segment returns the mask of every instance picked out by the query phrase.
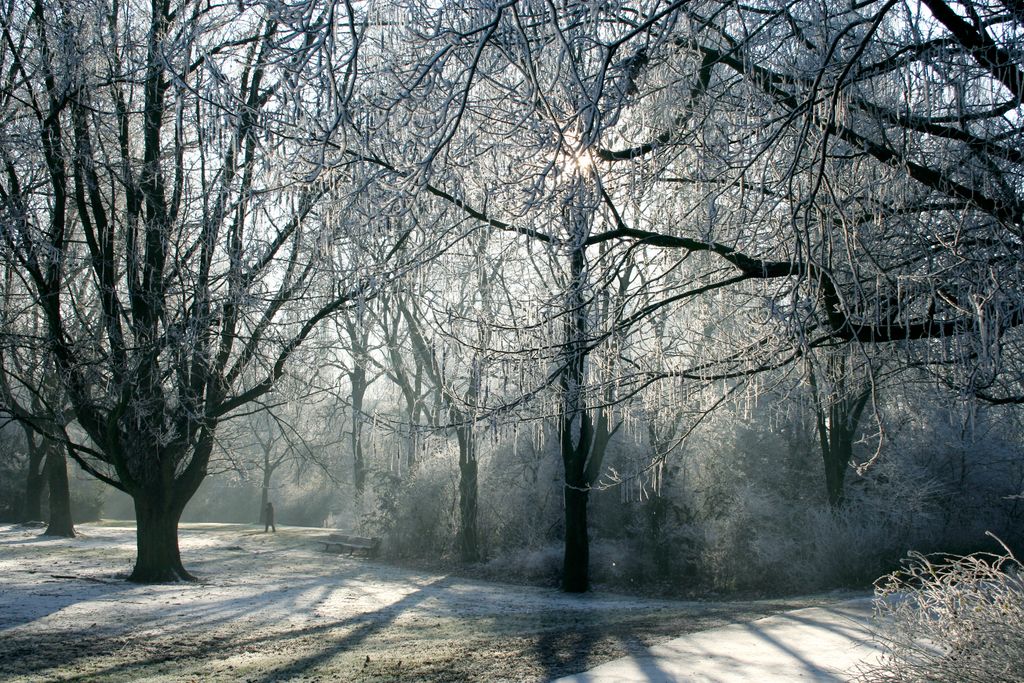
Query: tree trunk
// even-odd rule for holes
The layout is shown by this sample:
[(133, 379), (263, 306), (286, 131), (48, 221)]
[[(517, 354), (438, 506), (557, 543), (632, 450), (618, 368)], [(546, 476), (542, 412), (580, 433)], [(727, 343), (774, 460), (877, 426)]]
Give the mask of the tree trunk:
[(565, 537), (563, 567), (563, 580), (562, 589), (567, 592), (576, 593), (586, 592), (589, 588), (589, 543), (587, 517), (589, 491), (567, 485), (564, 489), (565, 503)]
[(43, 449), (30, 444), (28, 469), (26, 479), (24, 504), (21, 515), (22, 522), (43, 520), (42, 511), (42, 496), (45, 479), (43, 470), (44, 456)]
[(468, 563), (475, 562), (480, 559), (477, 523), (478, 513), (478, 465), (472, 445), (472, 433), (460, 435), (459, 439), (461, 454), (459, 466), (460, 470), (459, 491), (460, 527), (459, 531), (460, 553), (462, 561)]
[(71, 510), (70, 492), (66, 458), (60, 448), (52, 444), (47, 444), (46, 453), (45, 471), (49, 490), (49, 523), (44, 535), (72, 538), (76, 536), (73, 524)]
[(264, 525), (267, 523), (266, 507), (269, 500), (269, 491), (272, 479), (274, 468), (270, 463), (269, 450), (266, 450), (264, 454), (264, 461), (263, 474), (261, 488), (261, 499), (259, 513), (259, 524)]
[(261, 499), (258, 517), (258, 524), (265, 525), (267, 521), (266, 510), (266, 506), (269, 499), (269, 494), (268, 477), (266, 473), (264, 473), (263, 482), (261, 489)]
[(848, 368), (844, 358), (834, 354), (827, 358), (827, 371), (837, 396), (830, 398), (820, 394), (813, 368), (808, 377), (815, 400), (816, 424), (824, 469), (826, 494), (829, 505), (836, 509), (842, 507), (844, 500), (844, 482), (847, 469), (853, 461), (853, 444), (863, 412), (873, 393), (874, 381), (869, 381), (862, 387), (857, 395), (848, 395)]
[(830, 505), (835, 508), (842, 507), (844, 499), (844, 483), (846, 471), (852, 459), (853, 447), (852, 441), (853, 435), (850, 431), (841, 427), (833, 427), (829, 435), (829, 446), (822, 450), (827, 497)]
[(366, 469), (362, 437), (363, 416), (362, 412), (367, 385), (365, 368), (357, 364), (350, 376), (352, 395), (352, 417), (351, 448), (353, 455), (353, 482), (356, 495), (360, 502), (365, 488)]
[(586, 592), (589, 588), (588, 498), (590, 485), (599, 471), (607, 436), (607, 413), (599, 411), (596, 425), (588, 412), (583, 395), (583, 388), (586, 382), (587, 341), (586, 254), (582, 237), (588, 230), (577, 214), (570, 221), (570, 232), (579, 238), (570, 253), (570, 269), (572, 280), (566, 303), (566, 332), (563, 347), (567, 365), (559, 381), (562, 395), (560, 446), (564, 475), (565, 538), (562, 577), (562, 590), (574, 593)]
[(844, 478), (846, 465), (846, 462), (838, 462), (832, 457), (826, 457), (824, 463), (826, 492), (829, 505), (835, 508), (842, 507), (843, 499)]
[(419, 394), (422, 381), (420, 376), (422, 371), (418, 369), (415, 381), (415, 389), (416, 393), (411, 400), (407, 399), (407, 405), (406, 410), (408, 417), (408, 423), (410, 427), (410, 435), (406, 442), (406, 448), (407, 454), (405, 466), (406, 473), (412, 473), (416, 465), (419, 443), (419, 436), (417, 430), (423, 409), (422, 405), (419, 401)]
[(181, 562), (178, 542), (177, 527), (184, 506), (169, 505), (170, 491), (147, 489), (133, 494), (137, 521), (137, 555), (135, 567), (128, 580), (140, 583), (154, 583), (184, 581), (195, 581), (194, 577), (185, 570)]

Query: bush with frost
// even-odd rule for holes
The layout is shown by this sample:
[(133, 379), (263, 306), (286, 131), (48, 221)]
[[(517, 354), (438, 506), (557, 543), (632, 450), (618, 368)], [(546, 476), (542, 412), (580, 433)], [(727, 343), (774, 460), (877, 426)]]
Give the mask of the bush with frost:
[(375, 502), (366, 501), (365, 508), (370, 511), (361, 521), (361, 526), (366, 533), (383, 537), (383, 551), (386, 557), (419, 557), (435, 559), (445, 556), (454, 547), (457, 507), (457, 464), (445, 456), (423, 458), (414, 470), (402, 477), (386, 472), (375, 472), (370, 475)]
[(876, 585), (876, 612), (882, 626), (877, 638), (884, 652), (878, 665), (863, 672), (862, 683), (890, 682), (993, 683), (1024, 681), (1024, 575), (1018, 559), (1004, 546), (1004, 554), (979, 553), (965, 556), (940, 557), (912, 554), (903, 569), (879, 580)]

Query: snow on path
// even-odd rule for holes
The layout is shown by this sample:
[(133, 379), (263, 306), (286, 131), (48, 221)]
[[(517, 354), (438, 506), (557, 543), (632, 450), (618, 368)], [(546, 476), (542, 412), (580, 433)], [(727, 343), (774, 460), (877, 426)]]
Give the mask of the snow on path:
[[(774, 633), (763, 622), (741, 625), (763, 615), (802, 606), (835, 604), (835, 596), (716, 603), (653, 599), (600, 593), (569, 595), (552, 588), (508, 585), (400, 567), (324, 553), (315, 541), (327, 531), (284, 526), (274, 535), (248, 525), (184, 524), (180, 538), (184, 562), (201, 580), (196, 583), (138, 585), (125, 582), (136, 552), (133, 526), (109, 523), (80, 525), (76, 540), (41, 537), (38, 529), (0, 524), (0, 680), (24, 682), (63, 680), (127, 682), (296, 681), (484, 681), (543, 682), (630, 653), (659, 653), (667, 646), (648, 647), (668, 636), (735, 623), (729, 629)], [(663, 660), (648, 658), (633, 667), (647, 677), (630, 679), (612, 669), (611, 678), (578, 680), (674, 680), (668, 667), (659, 679), (642, 673)], [(736, 680), (759, 681), (763, 661), (757, 660)], [(801, 612), (788, 612), (784, 619), (794, 623)]]
[[(313, 540), (324, 535), (324, 530), (282, 527), (282, 534), (263, 534), (238, 524), (184, 524), (179, 536), (184, 564), (202, 579), (199, 584), (130, 584), (123, 580), (131, 568), (135, 550), (134, 527), (81, 525), (78, 539), (39, 537), (39, 530), (0, 524), (0, 630), (32, 625), (74, 624), (87, 613), (95, 615), (117, 627), (128, 621), (158, 617), (162, 626), (196, 626), (198, 622), (239, 618), (270, 623), (282, 619), (341, 618), (355, 614), (394, 616), (416, 612), (438, 617), (510, 616), (543, 612), (581, 613), (678, 610), (685, 602), (598, 594), (572, 595), (546, 588), (506, 585), (421, 572), (320, 552)], [(693, 610), (707, 608), (694, 603)]]
[(732, 682), (785, 683), (792, 681), (852, 681), (859, 665), (876, 662), (881, 650), (871, 641), (872, 623), (871, 598), (862, 598), (827, 607), (806, 608), (768, 617), (748, 623), (736, 624), (690, 634), (650, 648), (645, 653), (621, 658), (582, 673), (558, 679), (555, 683), (728, 683)]

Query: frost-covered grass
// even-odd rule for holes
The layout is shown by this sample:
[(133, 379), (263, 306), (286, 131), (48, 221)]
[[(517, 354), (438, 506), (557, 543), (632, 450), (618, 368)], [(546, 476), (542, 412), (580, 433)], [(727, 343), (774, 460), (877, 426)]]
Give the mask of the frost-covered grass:
[(947, 683), (1007, 683), (1024, 681), (1024, 577), (1018, 559), (1007, 549), (1005, 554), (978, 553), (966, 556), (929, 557), (914, 553), (904, 569), (879, 580), (876, 592), (877, 613), (887, 627), (878, 635), (886, 653), (878, 667), (864, 673), (864, 683), (911, 683), (924, 682)]
[(494, 680), (539, 681), (578, 671), (679, 635), (803, 606), (834, 602), (838, 596), (804, 599), (712, 603), (646, 599), (599, 593), (575, 597), (550, 589), (488, 582), (408, 569), (321, 552), (314, 540), (328, 530), (281, 526), (275, 535), (247, 525), (187, 524), (180, 530), (183, 561), (201, 580), (193, 584), (136, 585), (125, 582), (134, 554), (134, 527), (129, 523), (80, 524), (77, 539), (47, 539), (36, 529), (0, 525), (0, 680), (27, 681), (65, 679), (119, 681), (141, 680), (407, 680), (411, 681)]

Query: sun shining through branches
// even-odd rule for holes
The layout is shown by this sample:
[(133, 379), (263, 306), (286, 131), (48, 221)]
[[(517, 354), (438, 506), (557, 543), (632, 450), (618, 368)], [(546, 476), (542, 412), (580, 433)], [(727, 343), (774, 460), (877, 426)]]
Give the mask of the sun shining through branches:
[(401, 0), (365, 3), (110, 4), (107, 0), (43, 1), (1, 8), (0, 257), (3, 261), (0, 411), (21, 426), (8, 450), (29, 510), (38, 510), (43, 449), (129, 496), (139, 536), (135, 581), (190, 579), (175, 539), (185, 508), (228, 514), (228, 500), (256, 485), (284, 519), (378, 541), (384, 557), (458, 562), (474, 571), (502, 562), (573, 592), (610, 584), (787, 590), (869, 581), (909, 548), (979, 544), (981, 526), (1019, 534), (1024, 465), (1015, 449), (1024, 397), (1024, 170), (1020, 7), (1011, 0), (830, 2), (584, 2)]

